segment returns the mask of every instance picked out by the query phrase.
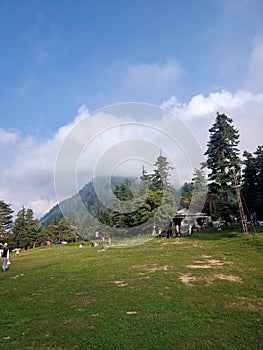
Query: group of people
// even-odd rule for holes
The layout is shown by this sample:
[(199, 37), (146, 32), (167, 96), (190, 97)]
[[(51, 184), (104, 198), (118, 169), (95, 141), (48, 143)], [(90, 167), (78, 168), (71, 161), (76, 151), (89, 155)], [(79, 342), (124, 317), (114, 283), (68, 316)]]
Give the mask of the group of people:
[(94, 247), (99, 247), (103, 246), (103, 242), (94, 242), (96, 243), (92, 242), (91, 241), (91, 246)]
[(9, 250), (8, 245), (9, 244), (5, 243), (3, 245), (2, 254), (1, 252), (2, 264), (2, 271), (5, 272), (8, 268), (9, 262), (10, 264), (9, 259)]

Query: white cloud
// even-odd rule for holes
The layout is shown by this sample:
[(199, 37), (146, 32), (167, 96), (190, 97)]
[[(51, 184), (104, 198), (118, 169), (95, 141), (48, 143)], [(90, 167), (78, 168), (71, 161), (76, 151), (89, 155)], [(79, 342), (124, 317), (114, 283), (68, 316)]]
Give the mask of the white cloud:
[(16, 141), (18, 135), (17, 134), (17, 133), (13, 131), (11, 132), (6, 131), (2, 129), (0, 129), (0, 144), (1, 148), (11, 144)]
[(167, 85), (176, 80), (181, 76), (181, 69), (178, 63), (174, 60), (164, 64), (157, 63), (151, 64), (141, 64), (133, 65), (129, 66), (126, 70), (126, 75), (125, 73), (124, 81), (131, 85), (133, 85), (139, 88), (143, 88), (147, 87), (152, 86), (152, 83), (158, 82), (162, 87)]
[(54, 136), (53, 138), (40, 142), (36, 139), (32, 137), (22, 137), (18, 131), (14, 131), (10, 132), (0, 129), (0, 160), (1, 168), (0, 191), (0, 198), (7, 202), (12, 204), (15, 212), (21, 209), (23, 205), (32, 208), (37, 216), (41, 216), (54, 205), (56, 200), (54, 186), (54, 172), (57, 154), (62, 143), (65, 138), (76, 123), (88, 114), (88, 109), (81, 107), (74, 121), (68, 125), (61, 127)]
[(234, 126), (239, 130), (241, 135), (240, 140), (241, 140), (240, 145), (241, 153), (245, 150), (254, 151), (258, 145), (262, 144), (262, 133), (261, 128), (263, 121), (263, 117), (262, 113), (263, 107), (263, 94), (254, 94), (248, 91), (239, 91), (234, 94), (227, 91), (221, 91), (223, 92), (211, 93), (207, 97), (201, 94), (195, 96), (187, 103), (182, 104), (178, 102), (176, 98), (172, 96), (169, 100), (162, 102), (162, 107), (172, 111), (180, 118), (185, 121), (197, 136), (205, 151), (205, 149), (209, 136), (208, 130), (212, 125), (214, 123), (217, 112), (226, 114), (233, 119)]
[(174, 59), (165, 63), (161, 63), (145, 64), (147, 63), (130, 65), (124, 70), (122, 78), (120, 88), (122, 92), (122, 95), (126, 95), (130, 97), (134, 96), (134, 92), (138, 98), (140, 96), (140, 100), (151, 101), (157, 98), (158, 100), (162, 96), (166, 96), (176, 85), (181, 77), (183, 75), (184, 71), (177, 61)]
[(35, 216), (35, 217), (39, 217), (43, 216), (43, 214), (48, 212), (52, 207), (56, 205), (56, 201), (54, 197), (54, 200), (50, 200), (49, 198), (38, 198), (38, 199), (30, 201), (29, 200), (28, 206), (29, 208), (33, 208)]

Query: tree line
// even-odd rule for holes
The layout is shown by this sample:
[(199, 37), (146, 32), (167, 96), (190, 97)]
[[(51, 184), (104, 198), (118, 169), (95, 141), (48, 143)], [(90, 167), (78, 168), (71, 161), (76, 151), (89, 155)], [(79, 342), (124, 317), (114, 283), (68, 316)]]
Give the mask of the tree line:
[(148, 174), (143, 167), (139, 180), (126, 179), (119, 184), (115, 184), (113, 191), (115, 198), (111, 209), (107, 208), (101, 204), (92, 191), (83, 200), (89, 207), (95, 220), (90, 220), (90, 215), (86, 216), (76, 208), (69, 207), (69, 215), (64, 219), (62, 214), (53, 216), (47, 227), (42, 227), (31, 209), (21, 208), (13, 221), (13, 211), (10, 205), (0, 199), (0, 232), (1, 240), (13, 241), (13, 245), (26, 247), (39, 244), (45, 241), (74, 241), (80, 236), (89, 238), (97, 231), (102, 231), (105, 224), (113, 230), (121, 228), (124, 233), (126, 229), (135, 234), (150, 232), (154, 225), (165, 229), (179, 208), (189, 208), (193, 211), (199, 210), (202, 203), (202, 211), (209, 215), (213, 221), (219, 219), (231, 222), (239, 215), (239, 211), (237, 202), (235, 177), (240, 185), (243, 205), (248, 219), (254, 221), (263, 219), (263, 146), (258, 146), (254, 153), (244, 151), (242, 160), (238, 146), (240, 136), (238, 130), (234, 127), (232, 119), (223, 114), (217, 113), (215, 121), (209, 131), (210, 135), (205, 154), (207, 160), (194, 170), (192, 181), (184, 183), (182, 187), (178, 189), (171, 185), (170, 178), (171, 168), (167, 159), (161, 152), (154, 165), (153, 172)]
[(15, 220), (13, 222), (13, 211), (10, 204), (5, 203), (3, 200), (0, 200), (0, 241), (8, 242), (10, 247), (17, 248), (26, 248), (38, 246), (46, 242), (66, 241), (69, 242), (77, 240), (78, 236), (77, 230), (63, 218), (58, 222), (53, 223), (47, 228), (42, 228), (38, 221), (40, 220), (34, 218), (34, 213), (32, 209), (23, 207), (17, 212)]

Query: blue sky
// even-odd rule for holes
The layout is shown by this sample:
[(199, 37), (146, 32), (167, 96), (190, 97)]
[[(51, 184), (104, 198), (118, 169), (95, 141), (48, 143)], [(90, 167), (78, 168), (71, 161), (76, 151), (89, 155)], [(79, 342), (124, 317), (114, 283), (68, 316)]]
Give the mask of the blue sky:
[[(245, 77), (248, 69), (247, 62), (253, 40), (262, 28), (263, 1), (204, 1), (184, 1), (164, 0), (130, 1), (122, 0), (94, 1), (84, 0), (28, 1), (2, 0), (0, 6), (1, 77), (0, 86), (0, 103), (1, 126), (5, 128), (16, 128), (23, 132), (42, 135), (54, 132), (62, 125), (73, 118), (79, 106), (84, 103), (93, 111), (108, 104), (126, 101), (141, 101), (159, 104), (173, 94), (184, 103), (197, 93), (207, 93), (221, 89), (233, 91), (245, 85)], [(137, 91), (138, 81), (130, 81), (128, 75), (129, 68), (139, 65), (165, 65), (171, 62), (176, 62), (179, 74), (159, 88), (145, 85), (145, 91)]]
[[(205, 132), (196, 135), (204, 145), (207, 140), (207, 130), (211, 125), (217, 109), (229, 113), (243, 133), (242, 147), (253, 151), (261, 140), (258, 130), (258, 123), (262, 125), (263, 63), (263, 0), (198, 0), (194, 1), (156, 0), (133, 1), (123, 0), (47, 0), (43, 1), (21, 0), (0, 0), (0, 131), (2, 135), (2, 168), (5, 174), (0, 183), (0, 197), (19, 206), (23, 204), (32, 206), (35, 201), (45, 198), (47, 206), (35, 210), (43, 211), (55, 201), (51, 187), (51, 175), (54, 171), (51, 166), (48, 177), (43, 179), (43, 170), (27, 167), (23, 170), (22, 163), (32, 164), (30, 148), (44, 148), (55, 140), (67, 126), (71, 125), (79, 114), (78, 109), (82, 106), (92, 112), (108, 105), (123, 102), (145, 102), (171, 109), (192, 128), (203, 125)], [(34, 176), (31, 197), (22, 193), (14, 197), (15, 182), (24, 183), (14, 178), (10, 188), (11, 165), (19, 165), (26, 180), (30, 168)], [(24, 149), (26, 161), (19, 163), (18, 154), (20, 149)], [(246, 129), (248, 115), (253, 125)], [(50, 190), (46, 186), (46, 182), (50, 183)]]

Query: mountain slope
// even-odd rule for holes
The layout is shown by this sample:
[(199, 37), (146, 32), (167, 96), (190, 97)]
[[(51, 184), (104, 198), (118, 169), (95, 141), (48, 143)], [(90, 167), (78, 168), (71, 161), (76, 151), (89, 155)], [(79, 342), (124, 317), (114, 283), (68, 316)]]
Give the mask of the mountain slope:
[[(107, 185), (107, 178), (102, 177), (95, 179), (95, 185), (93, 181), (91, 181), (87, 184), (77, 193), (71, 197), (57, 204), (46, 214), (40, 219), (40, 225), (44, 228), (48, 227), (52, 223), (57, 222), (61, 220), (64, 215), (70, 223), (82, 231), (86, 237), (88, 234), (87, 230), (90, 226), (94, 226), (94, 222), (92, 222), (92, 217), (97, 218), (101, 210), (104, 207), (101, 201), (98, 197), (96, 189), (99, 189), (99, 193), (103, 193), (103, 198), (107, 203), (107, 196), (109, 196), (109, 189)], [(128, 178), (115, 176), (111, 178), (111, 187), (113, 190), (116, 185), (120, 185)]]

